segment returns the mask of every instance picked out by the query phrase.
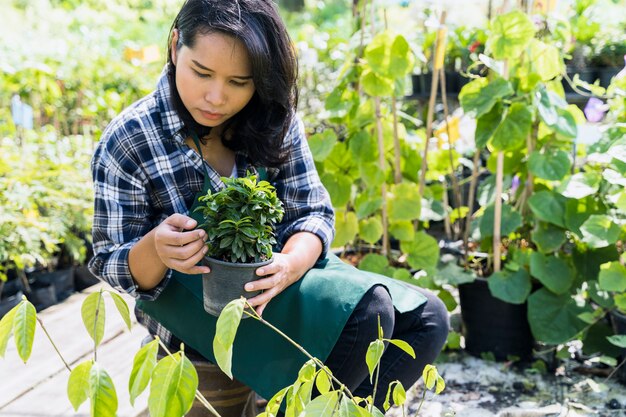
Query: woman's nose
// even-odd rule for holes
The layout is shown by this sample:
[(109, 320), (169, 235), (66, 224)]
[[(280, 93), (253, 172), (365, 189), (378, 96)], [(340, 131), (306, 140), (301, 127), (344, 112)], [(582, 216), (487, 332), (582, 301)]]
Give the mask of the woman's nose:
[(205, 100), (210, 104), (216, 106), (222, 105), (226, 102), (226, 98), (225, 89), (223, 83), (217, 81), (210, 84), (208, 89), (205, 94)]

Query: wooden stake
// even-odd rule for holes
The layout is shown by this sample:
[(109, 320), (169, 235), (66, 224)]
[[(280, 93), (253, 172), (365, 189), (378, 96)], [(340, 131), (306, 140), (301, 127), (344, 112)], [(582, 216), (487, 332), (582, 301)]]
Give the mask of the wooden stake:
[[(498, 151), (497, 156), (496, 185), (495, 197), (494, 218), (493, 255), (494, 253), (494, 272), (499, 272), (501, 268), (501, 227), (502, 205), (503, 174), (504, 164), (504, 151)], [(503, 75), (504, 79), (508, 79), (508, 60), (505, 60), (503, 67)]]

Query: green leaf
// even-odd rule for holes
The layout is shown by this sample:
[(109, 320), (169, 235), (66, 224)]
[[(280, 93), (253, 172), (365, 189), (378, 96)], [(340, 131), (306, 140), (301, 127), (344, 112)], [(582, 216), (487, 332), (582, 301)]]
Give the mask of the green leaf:
[(535, 216), (539, 219), (546, 222), (565, 228), (565, 222), (566, 204), (567, 200), (560, 195), (553, 192), (544, 190), (544, 191), (535, 192), (528, 200), (528, 204)]
[(528, 163), (528, 168), (536, 177), (554, 181), (562, 179), (571, 169), (571, 162), (569, 156), (565, 151), (558, 149), (550, 150), (542, 149), (537, 151), (533, 151), (530, 155)]
[(422, 231), (420, 231), (415, 234), (415, 240), (408, 242), (401, 242), (401, 251), (407, 254), (407, 261), (410, 266), (415, 269), (433, 269), (436, 267), (439, 257), (439, 247), (436, 239)]
[(368, 271), (383, 275), (390, 276), (392, 269), (389, 265), (389, 260), (384, 256), (379, 254), (371, 253), (364, 256), (359, 263), (358, 268), (365, 271)]
[(401, 349), (402, 350), (414, 359), (416, 358), (414, 350), (408, 343), (403, 340), (399, 339), (385, 339), (385, 340)]
[(583, 242), (587, 243), (592, 248), (598, 248), (605, 247), (614, 243), (618, 240), (621, 230), (619, 226), (614, 222), (610, 216), (602, 215), (591, 215), (587, 221), (580, 227), (583, 237)]
[(296, 382), (299, 383), (314, 381), (313, 380), (316, 374), (316, 365), (313, 360), (309, 360), (303, 364), (298, 373), (298, 376)]
[(498, 150), (516, 150), (525, 146), (527, 136), (530, 134), (532, 123), (532, 114), (526, 105), (519, 103), (513, 103), (510, 107), (505, 117), (495, 130), (491, 142), (493, 147)]
[(198, 378), (196, 370), (188, 358), (187, 358), (179, 352), (175, 354), (165, 357), (158, 362), (153, 372), (148, 401), (149, 412), (151, 417), (178, 417), (184, 415), (191, 409), (198, 385)]
[(389, 227), (389, 231), (391, 235), (400, 241), (410, 241), (414, 239), (415, 235), (415, 227), (411, 221), (399, 221), (397, 222), (392, 222)]
[(626, 335), (614, 335), (606, 338), (612, 344), (621, 348), (626, 348)]
[(332, 387), (332, 383), (330, 378), (327, 373), (324, 369), (320, 369), (317, 374), (315, 382), (315, 385), (320, 394), (325, 394), (330, 391)]
[(367, 350), (366, 355), (366, 362), (370, 375), (370, 382), (373, 382), (374, 372), (380, 361), (384, 352), (385, 348), (384, 344), (382, 340), (378, 339), (371, 342)]
[[(533, 37), (530, 42), (528, 50), (528, 64), (533, 67), (530, 71), (538, 74), (542, 81), (549, 81), (560, 75), (563, 71), (563, 66), (559, 51), (554, 45), (543, 42)], [(527, 68), (527, 65), (522, 65), (521, 69)]]
[[(514, 210), (514, 208), (507, 204), (502, 203), (502, 209), (500, 231), (502, 237), (505, 237), (517, 230), (522, 224), (522, 218), (520, 214)], [(480, 220), (479, 226), (482, 238), (494, 235), (494, 227), (495, 205), (489, 205), (486, 209)]]
[(157, 362), (158, 346), (159, 348), (158, 340), (155, 339), (142, 347), (136, 354), (133, 361), (133, 367), (131, 371), (129, 382), (129, 392), (131, 405), (134, 405), (135, 400), (145, 389), (150, 381), (151, 376)]
[(537, 89), (535, 104), (541, 118), (545, 124), (559, 133), (569, 138), (573, 138), (577, 136), (577, 127), (575, 119), (567, 109), (567, 102), (556, 93), (543, 88)]
[(83, 302), (81, 309), (81, 313), (84, 325), (88, 333), (94, 342), (96, 346), (99, 345), (104, 335), (105, 319), (105, 306), (101, 290), (88, 295)]
[(593, 172), (587, 172), (583, 173), (577, 173), (566, 179), (562, 183), (558, 188), (558, 190), (563, 196), (574, 199), (581, 199), (596, 193), (599, 188), (601, 180), (600, 174)]
[[(90, 370), (89, 377), (89, 397), (91, 401), (91, 415), (99, 417), (115, 417), (118, 406), (118, 400), (113, 381), (105, 370), (97, 363), (93, 363)], [(156, 413), (150, 415), (156, 417)]]
[(342, 396), (339, 411), (339, 417), (372, 417), (372, 414), (362, 407), (356, 404), (349, 398), (346, 396)]
[(389, 76), (393, 79), (399, 79), (405, 76), (412, 71), (415, 60), (409, 45), (405, 37), (401, 35), (397, 35), (394, 39), (391, 48), (389, 67)]
[(536, 278), (541, 282), (551, 291), (558, 295), (566, 293), (572, 286), (574, 279), (574, 273), (568, 263), (562, 259), (552, 256), (546, 256), (538, 252), (532, 252), (530, 262), (530, 272), (532, 276)]
[(475, 281), (476, 277), (476, 273), (471, 268), (467, 270), (453, 262), (448, 262), (439, 267), (434, 277), (435, 283), (440, 286), (447, 284), (457, 287), (458, 285)]
[(381, 185), (385, 182), (385, 171), (381, 170), (379, 165), (374, 162), (361, 162), (358, 167), (359, 169), (359, 173), (363, 182), (369, 187), (377, 187)]
[(475, 140), (477, 149), (484, 149), (502, 121), (503, 111), (501, 102), (497, 102), (491, 109), (490, 111), (477, 118), (477, 122), (475, 134)]
[(368, 130), (360, 130), (349, 138), (348, 147), (351, 155), (358, 162), (371, 162), (377, 160), (378, 156), (378, 147), (376, 138), (369, 133)]
[(217, 364), (223, 372), (231, 378), (233, 378), (231, 369), (232, 363), (232, 352), (234, 340), (242, 317), (246, 299), (240, 298), (230, 302), (225, 306), (217, 320), (215, 336), (213, 342), (214, 352)]
[(398, 380), (394, 387), (392, 395), (392, 400), (393, 398), (394, 405), (399, 406), (403, 405), (406, 401), (406, 392), (404, 388)]
[(535, 31), (534, 25), (527, 15), (519, 10), (496, 16), (490, 23), (491, 32), (488, 38), (486, 46), (487, 50), (491, 51), (494, 58), (499, 60), (510, 59), (514, 59), (520, 55), (534, 37)]
[(618, 262), (616, 261), (603, 264), (600, 267), (600, 271), (598, 280), (600, 289), (607, 291), (624, 292), (626, 291), (626, 267)]
[(270, 414), (275, 416), (277, 414), (284, 397), (292, 386), (289, 386), (282, 389), (273, 396), (268, 402), (266, 408), (266, 412)]
[(329, 156), (337, 142), (337, 137), (335, 133), (332, 129), (327, 129), (322, 132), (311, 135), (308, 139), (308, 144), (310, 148), (312, 154), (315, 161), (320, 162), (325, 160)]
[(434, 365), (428, 364), (423, 368), (422, 376), (425, 386), (428, 390), (432, 390), (437, 383), (438, 378), (440, 378), (437, 368)]
[(86, 401), (90, 393), (90, 387), (89, 383), (92, 365), (93, 365), (93, 361), (89, 360), (82, 363), (74, 368), (71, 372), (67, 385), (67, 395), (75, 411)]
[(539, 222), (535, 230), (532, 231), (531, 236), (532, 241), (536, 244), (539, 251), (545, 254), (557, 251), (565, 243), (566, 239), (565, 230), (547, 223)]
[(13, 330), (13, 323), (16, 311), (20, 306), (21, 304), (27, 302), (24, 298), (18, 305), (14, 307), (8, 312), (0, 319), (0, 358), (3, 358), (5, 354), (7, 345)]
[(25, 364), (30, 357), (32, 350), (34, 339), (36, 324), (36, 309), (29, 301), (24, 301), (17, 305), (13, 319), (13, 332), (18, 354)]
[(369, 69), (365, 69), (361, 75), (360, 79), (360, 83), (363, 88), (363, 91), (370, 96), (375, 97), (388, 97), (393, 95), (394, 87), (392, 80), (382, 77), (376, 73)]
[(339, 176), (329, 173), (325, 173), (321, 175), (321, 180), (328, 192), (332, 202), (333, 206), (338, 208), (345, 207), (349, 201), (351, 196), (352, 183), (350, 179), (344, 176)]
[(383, 232), (383, 228), (382, 221), (380, 217), (376, 216), (377, 217), (373, 217), (359, 221), (359, 237), (368, 243), (373, 244), (377, 242), (382, 236)]
[(533, 334), (538, 341), (551, 344), (560, 344), (566, 342), (578, 334), (586, 325), (583, 321), (579, 319), (579, 315), (586, 311), (577, 305), (575, 300), (568, 294), (557, 295), (553, 293), (546, 288), (542, 288), (530, 295), (528, 299), (528, 316), (531, 329)]
[(356, 215), (354, 212), (336, 211), (335, 228), (336, 231), (332, 246), (335, 247), (340, 247), (354, 240), (358, 231), (358, 220)]
[(124, 299), (118, 294), (112, 291), (107, 291), (113, 299), (115, 305), (118, 311), (122, 317), (126, 325), (129, 330), (131, 329), (131, 320), (130, 315), (129, 308)]
[(391, 33), (388, 31), (384, 31), (377, 34), (367, 45), (363, 53), (363, 55), (370, 69), (382, 77), (386, 78), (389, 73), (390, 56), (389, 55), (392, 43)]
[(477, 118), (480, 118), (487, 113), (491, 113), (490, 119), (496, 119), (496, 113), (491, 112), (495, 104), (503, 98), (513, 94), (514, 90), (510, 82), (500, 77), (498, 77), (490, 81), (486, 78), (478, 78), (465, 85), (462, 89), (459, 95), (460, 103), (466, 113), (474, 112)]
[(333, 415), (333, 410), (338, 407), (339, 397), (339, 393), (336, 391), (331, 391), (327, 393), (319, 396), (314, 399), (306, 405), (303, 412), (302, 416), (321, 417), (325, 417)]
[(531, 278), (525, 268), (520, 268), (514, 272), (506, 269), (493, 273), (487, 281), (491, 294), (496, 298), (512, 304), (521, 304), (525, 302), (530, 294), (532, 287)]
[(394, 222), (403, 221), (411, 221), (419, 218), (421, 209), (421, 197), (418, 184), (408, 183), (402, 183), (390, 186), (390, 197), (388, 198), (389, 212), (389, 219)]

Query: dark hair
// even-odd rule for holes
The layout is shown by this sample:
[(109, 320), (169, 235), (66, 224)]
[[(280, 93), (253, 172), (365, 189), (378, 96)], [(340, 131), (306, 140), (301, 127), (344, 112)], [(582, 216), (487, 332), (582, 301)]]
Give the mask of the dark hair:
[(184, 46), (192, 49), (197, 37), (217, 32), (237, 38), (243, 43), (249, 55), (255, 92), (249, 103), (237, 114), (227, 121), (224, 130), (230, 134), (227, 141), (222, 137), (223, 144), (234, 151), (243, 151), (256, 163), (267, 166), (276, 166), (285, 160), (287, 153), (283, 148), (284, 139), (288, 131), (297, 103), (297, 62), (294, 49), (286, 29), (272, 0), (186, 0), (173, 23), (168, 40), (168, 75), (173, 105), (188, 129), (194, 129), (201, 137), (210, 132), (210, 128), (198, 124), (183, 104), (175, 84), (175, 66), (171, 60), (171, 46), (173, 30), (178, 29), (177, 50)]

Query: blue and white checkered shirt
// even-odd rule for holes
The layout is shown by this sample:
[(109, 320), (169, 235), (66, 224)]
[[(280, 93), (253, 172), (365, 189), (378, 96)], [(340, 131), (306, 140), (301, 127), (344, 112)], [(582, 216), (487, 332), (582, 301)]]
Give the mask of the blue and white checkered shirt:
[[(169, 83), (165, 70), (159, 80), (156, 90), (127, 108), (107, 126), (93, 156), (92, 165), (95, 196), (95, 210), (93, 226), (93, 245), (95, 254), (89, 263), (90, 271), (119, 291), (127, 292), (138, 299), (153, 300), (157, 298), (169, 281), (172, 271), (168, 271), (159, 285), (148, 291), (140, 291), (130, 273), (128, 259), (130, 249), (137, 241), (173, 213), (187, 214), (196, 194), (202, 190), (206, 162), (184, 142), (183, 123), (171, 105)], [(334, 236), (334, 214), (328, 194), (320, 181), (305, 136), (302, 122), (296, 116), (283, 143), (291, 150), (288, 160), (277, 169), (268, 169), (269, 180), (276, 188), (278, 196), (284, 204), (285, 214), (276, 231), (279, 247), (283, 246), (288, 238), (296, 232), (305, 231), (316, 234), (322, 241), (324, 255), (328, 250)], [(138, 321), (147, 327), (151, 334), (156, 335), (169, 344), (172, 334), (152, 318), (136, 310)], [(236, 164), (239, 176), (243, 176), (251, 164), (244, 153), (236, 153)], [(207, 165), (212, 186), (219, 190), (224, 186), (218, 173)]]

